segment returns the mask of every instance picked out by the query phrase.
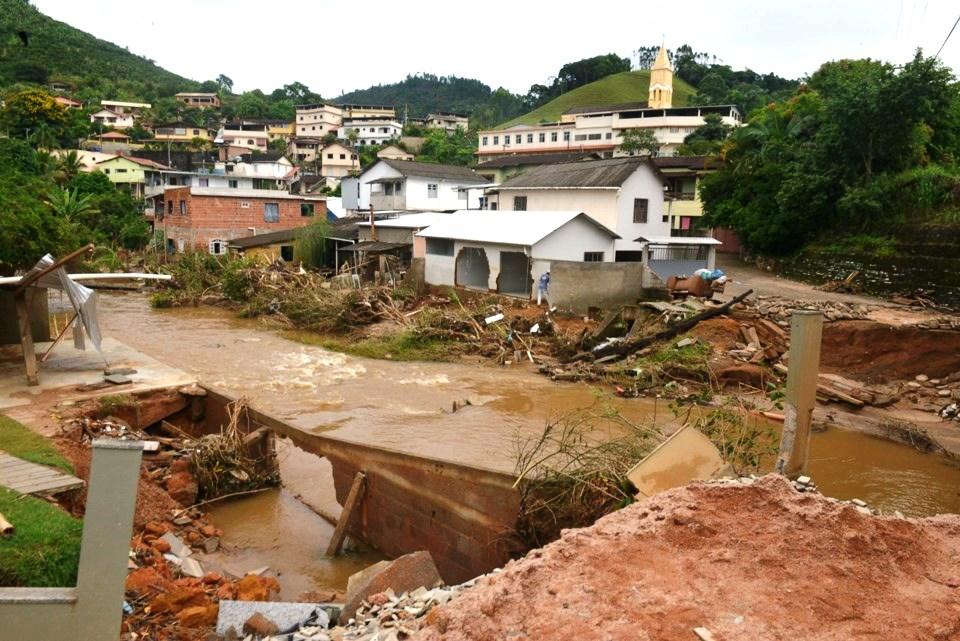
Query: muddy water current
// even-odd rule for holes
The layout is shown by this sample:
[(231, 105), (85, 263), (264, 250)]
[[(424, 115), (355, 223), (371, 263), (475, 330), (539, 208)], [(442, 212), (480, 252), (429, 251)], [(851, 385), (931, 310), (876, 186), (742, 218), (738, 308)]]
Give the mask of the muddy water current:
[[(584, 385), (554, 383), (523, 366), (510, 369), (463, 363), (404, 363), (356, 358), (283, 339), (262, 321), (235, 318), (231, 311), (207, 307), (152, 311), (142, 295), (107, 294), (101, 297), (103, 332), (228, 394), (248, 396), (257, 408), (298, 427), (338, 438), (511, 472), (515, 435), (535, 435), (553, 415), (599, 403), (609, 403), (630, 419), (645, 420), (657, 413), (657, 423), (666, 429), (671, 417), (664, 402), (618, 399)], [(917, 516), (960, 511), (960, 469), (941, 458), (902, 445), (834, 427), (813, 436), (809, 471), (823, 493), (840, 498), (861, 498), (877, 508)], [(306, 517), (294, 493), (330, 512), (329, 465), (311, 464), (311, 455), (290, 453), (282, 468), (287, 491), (214, 508), (214, 519), (227, 529), (229, 537), (250, 537), (250, 547), (264, 551), (265, 565), (296, 537), (282, 536)], [(326, 524), (310, 536), (311, 562), (293, 574), (317, 585), (337, 586), (352, 569), (347, 565), (332, 567), (322, 557)], [(452, 402), (470, 399), (471, 405), (452, 414)], [(295, 547), (289, 553), (302, 560), (303, 551)]]

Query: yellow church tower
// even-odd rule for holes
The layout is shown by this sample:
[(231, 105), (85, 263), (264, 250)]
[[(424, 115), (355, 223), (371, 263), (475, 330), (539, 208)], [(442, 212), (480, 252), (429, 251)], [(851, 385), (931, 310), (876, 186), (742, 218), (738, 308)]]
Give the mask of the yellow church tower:
[(650, 108), (672, 108), (672, 81), (674, 68), (670, 61), (664, 45), (662, 43), (650, 72), (648, 106)]

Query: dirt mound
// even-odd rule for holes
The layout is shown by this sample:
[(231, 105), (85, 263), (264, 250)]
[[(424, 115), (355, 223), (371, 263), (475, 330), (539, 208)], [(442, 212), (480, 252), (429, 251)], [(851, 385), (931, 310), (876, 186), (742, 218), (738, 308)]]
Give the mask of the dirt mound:
[(912, 326), (901, 327), (868, 321), (841, 321), (825, 324), (823, 329), (821, 353), (821, 367), (823, 371), (839, 373), (849, 377), (870, 382), (885, 382), (898, 379), (911, 379), (918, 374), (925, 374), (932, 377), (942, 377), (960, 370), (960, 332), (955, 331), (933, 330)]
[(770, 476), (751, 484), (696, 484), (665, 493), (605, 517), (589, 528), (566, 531), (560, 540), (507, 565), (502, 572), (483, 579), (451, 603), (430, 612), (423, 628), (412, 638), (422, 641), (527, 639), (694, 640), (693, 628), (706, 627), (718, 641), (754, 641), (764, 639), (846, 640), (853, 639), (960, 639), (960, 517), (952, 515), (920, 520), (867, 516), (852, 506), (813, 494), (796, 492), (783, 478)]

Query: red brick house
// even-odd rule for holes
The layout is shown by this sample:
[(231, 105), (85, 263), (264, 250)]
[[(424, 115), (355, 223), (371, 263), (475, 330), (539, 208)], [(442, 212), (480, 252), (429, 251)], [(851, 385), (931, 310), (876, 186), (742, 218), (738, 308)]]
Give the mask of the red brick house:
[(193, 250), (208, 251), (213, 254), (226, 254), (228, 242), (233, 239), (307, 225), (317, 218), (327, 219), (326, 198), (307, 195), (295, 195), (280, 191), (225, 189), (193, 187), (181, 187), (164, 190), (162, 209), (158, 207), (155, 214), (155, 228), (164, 230), (167, 250), (172, 253)]

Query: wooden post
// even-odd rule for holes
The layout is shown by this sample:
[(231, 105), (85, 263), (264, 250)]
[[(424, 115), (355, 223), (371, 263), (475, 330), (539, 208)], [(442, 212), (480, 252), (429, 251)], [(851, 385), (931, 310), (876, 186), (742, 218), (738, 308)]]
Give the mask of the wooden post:
[(776, 472), (794, 479), (803, 473), (807, 465), (812, 418), (817, 388), (823, 319), (821, 311), (797, 310), (791, 314), (791, 329), (784, 426), (776, 468)]
[(356, 474), (351, 488), (332, 537), (329, 543), (326, 553), (329, 556), (335, 556), (339, 554), (341, 548), (346, 535), (347, 527), (356, 508), (361, 502), (363, 494), (365, 490), (365, 473), (361, 471)]
[(14, 293), (15, 306), (19, 325), (19, 330), (27, 382), (29, 386), (39, 385), (38, 368), (34, 346), (25, 290), (19, 290)]

